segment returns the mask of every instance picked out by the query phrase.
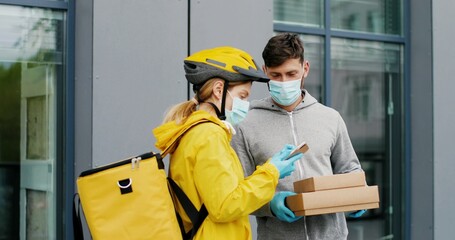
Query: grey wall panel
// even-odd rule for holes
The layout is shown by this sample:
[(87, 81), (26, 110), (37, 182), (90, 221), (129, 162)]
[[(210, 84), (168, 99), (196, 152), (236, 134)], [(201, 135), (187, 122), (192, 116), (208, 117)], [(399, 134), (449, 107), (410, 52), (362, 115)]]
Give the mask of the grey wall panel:
[[(261, 68), (263, 61), (261, 55), (264, 47), (268, 40), (273, 34), (273, 0), (232, 0), (228, 1), (220, 0), (199, 0), (197, 1), (191, 1), (190, 36), (190, 49), (191, 53), (207, 48), (228, 45), (242, 49), (250, 53)], [(253, 86), (252, 94), (250, 99), (257, 99), (268, 95), (266, 84), (255, 83)]]
[[(82, 171), (92, 168), (92, 49), (93, 31), (92, 27), (93, 19), (93, 0), (75, 1), (76, 14), (75, 19), (75, 84), (75, 140), (74, 173), (75, 180)], [(90, 236), (84, 216), (82, 217), (84, 236)], [(77, 192), (77, 187), (74, 188)]]
[(92, 49), (93, 31), (92, 27), (93, 19), (93, 1), (75, 1), (76, 12), (75, 38), (75, 176), (77, 177), (79, 173), (92, 167)]
[(164, 111), (171, 105), (186, 99), (187, 85), (184, 79), (182, 61), (187, 52), (187, 1), (177, 0), (161, 0), (157, 1), (139, 0), (126, 1), (122, 0), (96, 0), (94, 4), (93, 53), (93, 162), (95, 166), (107, 163), (117, 159), (141, 153), (150, 150), (155, 150), (152, 129), (161, 123)]
[(433, 118), (432, 114), (433, 110), (433, 94), (432, 87), (433, 83), (432, 54), (432, 48), (431, 1), (423, 0), (411, 1), (410, 38), (410, 85), (411, 117), (410, 115), (411, 127), (411, 208), (411, 235), (409, 239), (416, 240), (426, 240), (433, 239), (433, 209), (434, 205), (433, 200), (433, 153)]
[(452, 206), (455, 201), (455, 187), (454, 183), (455, 163), (455, 152), (453, 146), (453, 138), (455, 135), (455, 129), (454, 125), (455, 119), (455, 100), (453, 96), (453, 89), (455, 89), (455, 82), (453, 78), (453, 59), (455, 59), (455, 49), (453, 46), (453, 40), (455, 36), (455, 31), (453, 27), (453, 21), (449, 20), (455, 10), (455, 4), (453, 1), (437, 0), (433, 0), (432, 8), (433, 12), (432, 18), (433, 22), (433, 59), (434, 119), (434, 239), (453, 239), (453, 224), (455, 221), (455, 208)]

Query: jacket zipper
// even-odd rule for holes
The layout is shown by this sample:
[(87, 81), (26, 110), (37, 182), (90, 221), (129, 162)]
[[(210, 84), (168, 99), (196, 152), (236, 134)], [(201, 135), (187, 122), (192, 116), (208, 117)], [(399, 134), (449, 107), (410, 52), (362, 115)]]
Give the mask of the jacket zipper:
[[(291, 111), (292, 112), (287, 112), (288, 115), (290, 120), (291, 128), (291, 132), (293, 137), (294, 145), (296, 145), (296, 147), (299, 143), (297, 140), (297, 134), (296, 134), (294, 122), (293, 117), (293, 112)], [(303, 179), (303, 168), (302, 164), (299, 159), (299, 161), (297, 161), (297, 163), (299, 178), (297, 179)], [(306, 218), (304, 215), (304, 227), (306, 239), (308, 240), (311, 238), (309, 238), (307, 230)]]

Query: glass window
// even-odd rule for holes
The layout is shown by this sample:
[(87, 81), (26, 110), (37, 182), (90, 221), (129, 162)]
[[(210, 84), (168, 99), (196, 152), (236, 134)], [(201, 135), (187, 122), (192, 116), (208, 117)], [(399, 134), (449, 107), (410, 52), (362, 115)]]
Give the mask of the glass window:
[(301, 38), (304, 44), (304, 59), (310, 63), (310, 69), (309, 74), (305, 80), (304, 84), (304, 88), (314, 97), (320, 102), (324, 101), (323, 100), (323, 87), (324, 73), (325, 69), (324, 64), (325, 55), (324, 54), (324, 38), (318, 36), (308, 35), (303, 35), (302, 33)]
[(63, 62), (65, 14), (62, 12), (45, 9), (4, 5), (0, 5), (0, 82), (0, 215), (2, 219), (0, 226), (0, 239), (31, 239), (56, 239), (56, 173), (57, 161), (56, 154), (57, 84), (64, 80), (64, 66)]
[(324, 17), (323, 13), (324, 5), (324, 1), (316, 0), (308, 0), (304, 1), (300, 0), (274, 0), (274, 19), (276, 23), (281, 23), (294, 24), (314, 27), (323, 28), (324, 24)]
[(346, 30), (381, 34), (400, 35), (402, 34), (402, 10), (401, 1), (391, 0), (330, 0), (331, 18), (331, 29)]
[[(393, 112), (393, 106), (399, 106), (401, 102), (394, 102), (395, 94), (400, 92), (403, 79), (402, 45), (396, 44), (391, 44), (380, 42), (333, 38), (331, 42), (332, 101), (334, 108), (338, 110), (345, 120), (353, 144), (366, 175), (368, 185), (379, 185), (381, 199), (380, 208), (370, 210), (366, 213), (364, 221), (349, 222), (350, 234), (350, 239), (357, 239), (356, 234), (364, 239), (380, 239), (391, 234), (391, 229), (387, 227), (392, 224), (394, 212), (399, 212), (400, 205), (389, 199), (400, 199), (402, 196), (393, 196), (391, 189), (399, 187), (399, 184), (393, 186), (390, 180), (392, 168), (400, 169), (400, 156), (389, 155), (394, 146), (401, 146), (400, 138), (391, 138), (388, 132), (395, 127), (388, 124)], [(394, 211), (385, 211), (393, 206)]]

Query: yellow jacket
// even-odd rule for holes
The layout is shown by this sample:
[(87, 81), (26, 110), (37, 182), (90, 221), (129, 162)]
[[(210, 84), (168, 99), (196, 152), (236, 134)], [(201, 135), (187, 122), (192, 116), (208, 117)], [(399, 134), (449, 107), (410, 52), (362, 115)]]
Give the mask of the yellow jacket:
[[(222, 121), (202, 110), (192, 113), (185, 122), (179, 125), (174, 122), (169, 122), (154, 129), (154, 134), (157, 140), (156, 147), (162, 150), (166, 149), (181, 132), (188, 127), (193, 126), (181, 139), (177, 147), (171, 152), (170, 163), (170, 176), (183, 190), (198, 210), (204, 202), (208, 212), (208, 216), (199, 229), (194, 239), (226, 239), (230, 240), (251, 239), (251, 230), (248, 215), (272, 199), (278, 182), (279, 173), (275, 166), (267, 162), (261, 166), (249, 177), (245, 179), (240, 161), (230, 144), (231, 136), (229, 130)], [(182, 218), (187, 232), (192, 226), (189, 219), (180, 205), (176, 208)]]

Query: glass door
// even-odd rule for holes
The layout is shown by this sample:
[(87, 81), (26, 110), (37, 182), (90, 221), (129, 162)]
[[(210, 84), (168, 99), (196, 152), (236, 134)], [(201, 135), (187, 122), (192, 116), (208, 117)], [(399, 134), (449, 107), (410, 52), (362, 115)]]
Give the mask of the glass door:
[(20, 239), (55, 239), (55, 217), (55, 194), (54, 190), (55, 162), (55, 147), (56, 143), (55, 126), (55, 114), (56, 110), (55, 95), (55, 73), (54, 68), (50, 65), (43, 65), (33, 66), (29, 68), (27, 63), (22, 63), (21, 76), (21, 137), (20, 186), (20, 202), (21, 236), (26, 237)]
[(56, 239), (57, 229), (56, 217), (57, 207), (57, 194), (56, 190), (57, 172), (62, 160), (57, 158), (57, 115), (62, 112), (57, 107), (57, 86), (64, 82), (64, 39), (65, 12), (41, 8), (6, 5), (0, 5), (0, 63), (0, 205), (2, 221), (0, 225), (0, 239)]
[(368, 185), (378, 185), (380, 196), (380, 208), (368, 210), (366, 214), (359, 219), (348, 219), (349, 239), (400, 239), (400, 217), (402, 193), (401, 188), (402, 179), (401, 132), (401, 86), (403, 81), (402, 46), (398, 44), (337, 38), (332, 38), (331, 44), (332, 106), (340, 112), (346, 122), (352, 142), (366, 175)]

